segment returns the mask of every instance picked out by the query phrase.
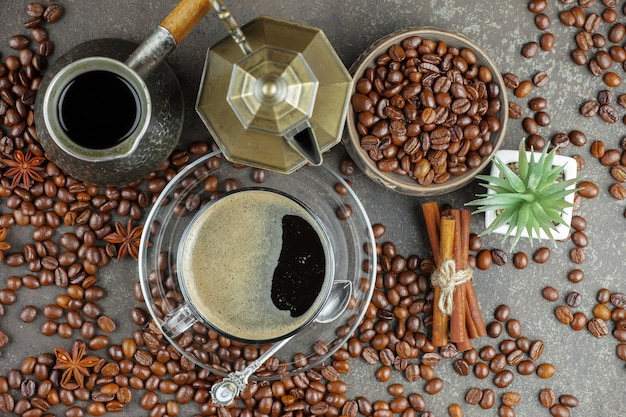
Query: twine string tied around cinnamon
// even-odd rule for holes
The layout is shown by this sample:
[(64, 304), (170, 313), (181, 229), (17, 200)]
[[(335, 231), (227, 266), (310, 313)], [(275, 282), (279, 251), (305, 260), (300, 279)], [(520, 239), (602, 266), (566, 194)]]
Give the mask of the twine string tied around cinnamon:
[(472, 274), (473, 272), (471, 268), (467, 268), (463, 270), (457, 271), (454, 259), (448, 259), (443, 261), (439, 269), (435, 270), (431, 275), (431, 282), (433, 286), (439, 286), (441, 290), (441, 295), (437, 307), (444, 313), (448, 315), (452, 315), (453, 305), (453, 299), (455, 287), (472, 279)]

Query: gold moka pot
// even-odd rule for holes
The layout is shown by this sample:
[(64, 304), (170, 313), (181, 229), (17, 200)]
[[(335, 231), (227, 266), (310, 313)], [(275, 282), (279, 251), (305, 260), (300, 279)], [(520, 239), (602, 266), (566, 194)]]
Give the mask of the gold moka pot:
[(322, 161), (322, 154), (340, 141), (347, 111), (352, 83), (351, 77), (322, 30), (269, 17), (260, 17), (239, 28), (229, 15), (232, 29), (231, 36), (223, 39), (209, 49), (196, 105), (197, 111), (226, 158), (234, 162), (289, 174), (305, 164), (319, 165)]

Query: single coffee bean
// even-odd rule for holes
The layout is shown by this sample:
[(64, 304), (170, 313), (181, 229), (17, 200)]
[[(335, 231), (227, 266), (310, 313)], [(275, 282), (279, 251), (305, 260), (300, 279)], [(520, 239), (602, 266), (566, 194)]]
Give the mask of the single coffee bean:
[(572, 130), (568, 135), (572, 144), (576, 146), (582, 146), (586, 145), (587, 141), (587, 137), (582, 131), (578, 130)]
[(505, 392), (502, 397), (502, 400), (503, 404), (509, 407), (514, 407), (521, 403), (521, 396), (519, 393), (513, 392)]
[(539, 45), (537, 42), (531, 41), (532, 42), (528, 42), (522, 46), (521, 53), (522, 56), (527, 59), (532, 58), (536, 55), (539, 49)]
[(600, 108), (600, 105), (594, 100), (589, 100), (585, 102), (584, 102), (580, 108), (580, 114), (584, 117), (594, 117), (598, 112)]
[(544, 11), (547, 7), (547, 0), (530, 0), (528, 4), (528, 8), (531, 13), (540, 13)]
[(531, 345), (531, 340), (524, 336), (520, 336), (522, 337), (517, 338), (516, 343), (517, 346), (522, 352), (527, 353), (529, 352)]
[(597, 318), (604, 321), (607, 321), (611, 319), (611, 312), (609, 308), (608, 308), (606, 304), (599, 304), (595, 305), (592, 311), (593, 315)]
[(596, 140), (592, 143), (591, 148), (591, 153), (594, 157), (599, 159), (603, 157), (605, 152), (605, 145), (603, 141), (601, 140)]
[(542, 264), (547, 262), (550, 258), (551, 252), (550, 248), (546, 247), (541, 247), (534, 252), (533, 256), (533, 260), (537, 263)]
[(514, 254), (513, 261), (514, 266), (518, 269), (525, 269), (528, 265), (528, 256), (523, 252), (518, 252)]
[(504, 74), (503, 75), (503, 80), (506, 87), (510, 89), (515, 89), (520, 85), (520, 81), (519, 77), (515, 74), (511, 73), (506, 73)]
[(424, 387), (424, 391), (428, 394), (430, 395), (434, 395), (438, 393), (443, 389), (444, 385), (444, 381), (440, 378), (433, 378), (432, 380), (428, 381)]
[(466, 360), (464, 359), (458, 359), (460, 360), (456, 360), (453, 364), (453, 367), (456, 373), (462, 376), (466, 376), (469, 375), (470, 371), (470, 366)]
[(474, 348), (468, 350), (463, 353), (463, 360), (465, 360), (468, 364), (472, 366), (476, 364), (478, 360), (478, 351)]
[(61, 4), (53, 3), (47, 6), (42, 16), (48, 23), (53, 23), (57, 21), (63, 16), (64, 10)]
[(577, 193), (581, 196), (585, 198), (595, 198), (599, 194), (599, 190), (596, 184), (590, 181), (585, 180), (578, 182), (578, 186), (582, 189)]
[(566, 306), (560, 306), (555, 309), (555, 315), (560, 322), (564, 324), (568, 324), (569, 325), (573, 320), (573, 315), (570, 309)]
[(544, 348), (544, 342), (540, 340), (535, 340), (531, 345), (528, 353), (530, 358), (531, 359), (535, 361), (539, 359), (541, 356), (543, 352)]
[(487, 329), (487, 333), (490, 337), (494, 338), (498, 338), (501, 335), (502, 331), (502, 327), (503, 327), (501, 323), (497, 321), (496, 321), (489, 323), (486, 328)]
[(523, 80), (525, 81), (521, 81), (519, 85), (514, 90), (514, 95), (519, 98), (524, 98), (529, 95), (532, 91), (533, 85), (530, 80)]
[(544, 111), (540, 111), (535, 114), (535, 118), (534, 119), (536, 122), (538, 126), (543, 126), (541, 127), (549, 126), (551, 122), (551, 118), (549, 114)]
[(405, 378), (410, 382), (416, 382), (420, 377), (420, 368), (418, 364), (413, 363), (409, 363), (406, 368), (404, 372)]
[(30, 45), (30, 40), (27, 36), (23, 35), (13, 35), (9, 40), (9, 47), (16, 50), (22, 50), (26, 48)]
[(608, 334), (608, 327), (605, 321), (597, 317), (596, 317), (588, 321), (587, 327), (590, 333), (594, 336), (598, 338), (602, 338)]
[(518, 104), (513, 102), (509, 102), (508, 115), (513, 119), (520, 119), (524, 116), (524, 111), (522, 107)]
[(539, 365), (538, 366), (536, 372), (537, 376), (543, 379), (548, 379), (552, 377), (556, 371), (556, 368), (551, 364), (547, 363), (543, 363)]
[[(487, 345), (480, 349), (479, 356), (482, 360), (486, 361), (490, 361), (491, 360), (497, 355), (497, 351), (496, 350), (493, 346)], [(478, 365), (478, 362), (477, 364), (474, 365)]]
[(337, 217), (341, 220), (347, 220), (351, 218), (353, 214), (353, 212), (352, 207), (348, 204), (343, 204), (337, 209), (336, 213)]
[(541, 97), (537, 97), (532, 99), (531, 99), (528, 104), (529, 109), (533, 111), (538, 111), (545, 110), (547, 106), (547, 101), (545, 98)]
[(609, 191), (611, 196), (617, 200), (622, 200), (626, 198), (626, 189), (623, 185), (619, 183), (615, 183), (610, 186)]
[(533, 81), (532, 81), (535, 86), (540, 88), (543, 87), (549, 83), (550, 77), (548, 73), (544, 71), (540, 71), (533, 76)]
[[(620, 86), (622, 81), (620, 75), (612, 71), (606, 72), (603, 77), (603, 80), (606, 85), (610, 87), (616, 87)], [(614, 123), (617, 116), (615, 109), (611, 106), (611, 115), (607, 116), (609, 120), (607, 120), (603, 117), (607, 122)], [(602, 115), (602, 111), (600, 114)]]
[(578, 215), (574, 215), (572, 218), (572, 226), (575, 230), (579, 231), (583, 231), (587, 228), (587, 223), (586, 219)]
[(30, 306), (26, 306), (21, 310), (20, 315), (20, 320), (21, 320), (26, 323), (29, 323), (35, 320), (37, 316), (38, 312), (37, 308), (35, 306), (29, 305)]
[(588, 320), (584, 313), (580, 312), (576, 312), (573, 316), (573, 320), (570, 324), (571, 328), (574, 330), (578, 331), (584, 329), (587, 325)]
[(481, 399), (479, 403), (479, 406), (483, 409), (489, 409), (493, 407), (495, 403), (495, 395), (494, 391), (488, 388), (487, 389), (483, 389), (483, 394)]
[(554, 417), (570, 417), (571, 413), (569, 409), (565, 406), (561, 404), (556, 404), (551, 407), (550, 408), (550, 414)]
[(493, 263), (499, 266), (503, 266), (507, 264), (508, 260), (508, 256), (507, 255), (503, 250), (499, 249), (493, 249), (491, 252)]
[(559, 397), (559, 402), (563, 405), (569, 408), (574, 408), (578, 406), (579, 402), (578, 398), (572, 395), (568, 394), (564, 394), (560, 396)]
[(479, 252), (476, 258), (476, 266), (478, 269), (485, 270), (489, 269), (492, 265), (493, 263), (493, 259), (491, 253), (491, 251), (484, 249)]
[(505, 322), (509, 319), (510, 315), (510, 307), (507, 305), (502, 304), (504, 305), (499, 305), (496, 309), (494, 315), (496, 319), (497, 320), (501, 322)]
[(463, 417), (463, 412), (461, 407), (459, 404), (453, 403), (448, 406), (448, 413), (450, 417)]
[(612, 164), (610, 171), (611, 176), (617, 181), (620, 183), (622, 183), (626, 182), (626, 167), (621, 164), (617, 163), (613, 165)]
[(556, 398), (557, 400), (556, 394), (553, 389), (549, 388), (545, 388), (539, 393), (540, 403), (546, 408), (550, 408), (556, 404)]
[(551, 20), (549, 16), (544, 13), (540, 13), (535, 16), (534, 20), (536, 27), (540, 30), (547, 30), (551, 25)]
[(553, 146), (563, 148), (568, 146), (570, 142), (569, 136), (566, 134), (562, 132), (561, 132), (554, 135), (551, 141)]
[(579, 247), (586, 247), (588, 244), (588, 238), (586, 234), (581, 231), (577, 231), (572, 234), (572, 240), (575, 245)]
[(516, 366), (520, 364), (524, 359), (524, 353), (521, 349), (517, 349), (510, 353), (506, 356), (506, 364), (513, 366)]
[(506, 328), (507, 332), (510, 336), (514, 338), (518, 338), (521, 337), (522, 331), (522, 326), (520, 321), (516, 319), (511, 319), (506, 322)]
[(615, 307), (625, 309), (626, 307), (626, 294), (621, 293), (617, 292), (613, 292), (610, 297), (610, 301)]
[(570, 260), (576, 264), (580, 264), (584, 263), (586, 257), (584, 249), (585, 248), (579, 247), (570, 250)]
[(571, 291), (566, 297), (566, 302), (569, 307), (575, 308), (579, 307), (582, 302), (582, 295), (575, 291)]
[(470, 404), (471, 405), (475, 405), (479, 404), (482, 399), (483, 395), (483, 391), (479, 388), (473, 387), (466, 393), (465, 399), (466, 403)]
[[(616, 109), (612, 106), (608, 104), (599, 106), (598, 113), (600, 115), (601, 119), (608, 123), (616, 123), (619, 119), (619, 115)], [(608, 75), (612, 73), (607, 73)], [(616, 86), (620, 84), (614, 85)], [(605, 81), (606, 83), (606, 76)], [(607, 81), (608, 86), (609, 85)], [(621, 84), (621, 79), (620, 82)]]
[(575, 49), (571, 54), (572, 61), (576, 64), (580, 66), (587, 64), (588, 60), (587, 56), (584, 50), (580, 49)]
[(613, 99), (613, 93), (611, 90), (603, 89), (605, 90), (601, 90), (598, 94), (598, 102), (602, 105), (611, 103)]
[(488, 377), (490, 373), (490, 370), (488, 365), (482, 362), (479, 362), (474, 366), (473, 371), (475, 376), (479, 379), (484, 379)]

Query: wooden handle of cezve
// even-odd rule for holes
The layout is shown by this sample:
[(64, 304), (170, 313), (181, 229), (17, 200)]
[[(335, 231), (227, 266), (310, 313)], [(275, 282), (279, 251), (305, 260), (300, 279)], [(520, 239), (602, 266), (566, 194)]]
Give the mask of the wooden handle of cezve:
[(211, 8), (211, 2), (208, 0), (182, 0), (162, 22), (160, 26), (168, 30), (174, 38), (177, 44), (179, 44), (193, 28), (205, 15)]

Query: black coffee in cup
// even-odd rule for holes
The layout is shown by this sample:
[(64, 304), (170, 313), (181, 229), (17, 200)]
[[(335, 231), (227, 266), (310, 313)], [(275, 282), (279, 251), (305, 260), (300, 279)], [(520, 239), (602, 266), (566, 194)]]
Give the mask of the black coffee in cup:
[(86, 148), (95, 149), (106, 149), (115, 146), (131, 136), (139, 124), (141, 113), (141, 103), (137, 92), (129, 82), (116, 73), (104, 70), (92, 70), (78, 75), (65, 86), (60, 96), (58, 107), (58, 116), (61, 127), (66, 135), (75, 143)]

